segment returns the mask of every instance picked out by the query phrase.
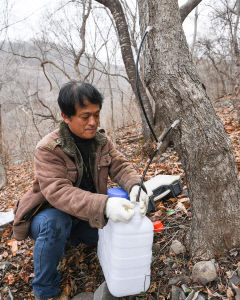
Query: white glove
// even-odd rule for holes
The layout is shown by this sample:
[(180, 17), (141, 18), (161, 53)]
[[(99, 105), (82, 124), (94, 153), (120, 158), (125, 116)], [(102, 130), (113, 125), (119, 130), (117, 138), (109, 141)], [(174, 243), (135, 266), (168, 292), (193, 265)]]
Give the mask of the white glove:
[[(141, 189), (139, 200), (139, 206), (140, 212), (142, 216), (145, 216), (147, 211), (149, 199), (148, 195), (145, 193), (143, 189)], [(130, 195), (129, 193), (130, 198), (130, 202), (134, 204), (136, 203), (136, 201), (140, 185), (134, 185), (131, 190)]]
[(129, 200), (122, 198), (114, 197), (110, 197), (107, 201), (106, 206), (106, 210), (105, 212), (106, 216), (116, 222), (117, 221), (125, 222), (126, 223), (133, 217), (134, 213), (134, 206)]

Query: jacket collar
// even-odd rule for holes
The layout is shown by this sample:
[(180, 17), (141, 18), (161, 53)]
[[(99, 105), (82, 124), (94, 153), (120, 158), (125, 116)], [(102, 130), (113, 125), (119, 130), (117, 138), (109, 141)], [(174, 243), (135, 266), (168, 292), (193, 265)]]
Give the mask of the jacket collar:
[[(60, 123), (59, 130), (59, 144), (61, 144), (63, 150), (70, 155), (75, 155), (78, 150), (77, 151), (77, 147), (71, 134), (67, 124), (63, 121)], [(96, 144), (101, 146), (105, 146), (107, 142), (107, 138), (102, 134), (98, 132), (96, 132), (96, 135), (93, 140)]]

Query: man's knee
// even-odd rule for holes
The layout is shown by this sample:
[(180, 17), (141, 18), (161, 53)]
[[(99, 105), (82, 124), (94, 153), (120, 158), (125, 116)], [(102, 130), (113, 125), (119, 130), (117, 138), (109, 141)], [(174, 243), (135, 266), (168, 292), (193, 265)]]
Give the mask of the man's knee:
[(44, 237), (50, 240), (48, 241), (56, 242), (60, 240), (66, 240), (70, 234), (71, 229), (72, 225), (72, 221), (71, 216), (59, 210), (53, 208), (49, 208), (42, 211), (34, 217), (31, 226), (31, 234), (34, 239), (36, 239), (41, 236), (41, 237), (46, 236)]

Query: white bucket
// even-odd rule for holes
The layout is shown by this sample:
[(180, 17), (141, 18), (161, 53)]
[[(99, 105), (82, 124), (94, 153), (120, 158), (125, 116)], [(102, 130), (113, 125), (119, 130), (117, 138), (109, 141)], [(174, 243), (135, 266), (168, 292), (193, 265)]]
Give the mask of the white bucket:
[(120, 297), (138, 294), (147, 291), (150, 285), (150, 270), (152, 255), (153, 231), (153, 223), (146, 217), (141, 217), (138, 206), (136, 204), (135, 213), (129, 223), (115, 222), (109, 219), (107, 224), (103, 229), (99, 229), (98, 256), (107, 284), (109, 290), (112, 295), (116, 297)]

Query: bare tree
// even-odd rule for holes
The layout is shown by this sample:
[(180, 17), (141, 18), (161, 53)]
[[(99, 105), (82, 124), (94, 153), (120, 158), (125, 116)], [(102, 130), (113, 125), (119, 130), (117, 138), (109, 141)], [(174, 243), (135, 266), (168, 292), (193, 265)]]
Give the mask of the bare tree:
[[(220, 87), (217, 86), (217, 93), (212, 93), (212, 95), (216, 96), (213, 98), (220, 98), (226, 95), (226, 94), (231, 91), (227, 88), (227, 80), (231, 82), (232, 80), (231, 72), (229, 72), (229, 65), (226, 59), (226, 53), (221, 53), (220, 48), (221, 42), (217, 40), (216, 41), (212, 40), (205, 38), (207, 39), (201, 39), (198, 43), (198, 50), (202, 51), (202, 58), (204, 59), (211, 64), (216, 74), (216, 76), (220, 81)], [(214, 86), (211, 86), (212, 90), (214, 90)], [(214, 46), (217, 44), (214, 42), (217, 42), (218, 47)], [(209, 74), (211, 77), (212, 75)]]
[(4, 185), (5, 187), (5, 185), (7, 181), (6, 179), (6, 175), (4, 167), (2, 161), (2, 155), (3, 151), (2, 142), (2, 122), (1, 113), (2, 109), (1, 106), (1, 102), (0, 104), (0, 190)]
[[(110, 75), (111, 71), (110, 69), (111, 67), (110, 50), (108, 49), (107, 42), (103, 44), (105, 45), (104, 46), (106, 51), (107, 62), (108, 70), (105, 68), (107, 76), (107, 83), (109, 91), (110, 96), (111, 114), (111, 134), (114, 144), (116, 141), (115, 131), (115, 127), (114, 108), (114, 99), (113, 92)], [(98, 31), (104, 41), (104, 39), (107, 41), (109, 37), (109, 33), (111, 29), (111, 25), (109, 28), (106, 38), (104, 38), (102, 32), (98, 26), (98, 23), (94, 19), (95, 25), (98, 29)]]
[(218, 1), (214, 1), (211, 6), (211, 28), (212, 36), (203, 38), (199, 40), (197, 45), (200, 55), (211, 64), (221, 82), (220, 95), (213, 92), (210, 93), (215, 97), (221, 97), (229, 93), (233, 95), (235, 86), (239, 85), (240, 73), (240, 60), (239, 37), (239, 24), (240, 4), (239, 0), (222, 0)]
[(152, 32), (147, 38), (145, 48), (145, 80), (157, 103), (161, 102), (161, 106), (164, 113), (163, 116), (166, 124), (171, 124), (175, 119), (180, 119), (180, 125), (174, 136), (174, 144), (180, 157), (185, 173), (192, 206), (191, 254), (194, 259), (208, 259), (222, 254), (233, 248), (240, 248), (240, 233), (239, 229), (240, 219), (239, 211), (240, 207), (240, 187), (235, 160), (230, 141), (227, 137), (222, 123), (216, 115), (215, 111), (196, 72), (181, 25), (181, 20), (177, 0), (164, 1), (140, 0), (139, 5), (140, 21), (142, 33), (149, 24), (154, 27)]
[(194, 53), (195, 48), (197, 37), (197, 31), (198, 19), (199, 15), (198, 8), (198, 5), (195, 9), (194, 27), (193, 42), (192, 40), (191, 50), (192, 56)]
[[(2, 5), (1, 10), (0, 32), (0, 36), (1, 40), (0, 45), (0, 50), (3, 46), (5, 41), (8, 24), (8, 17), (9, 11), (8, 2), (9, 1), (5, 0), (0, 4)], [(0, 189), (6, 184), (7, 180), (5, 170), (4, 168), (2, 158), (3, 160), (3, 142), (2, 123), (2, 101), (0, 98)], [(1, 91), (3, 84), (2, 78), (3, 74), (0, 74), (0, 79), (1, 77), (0, 84), (0, 91)]]

